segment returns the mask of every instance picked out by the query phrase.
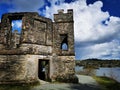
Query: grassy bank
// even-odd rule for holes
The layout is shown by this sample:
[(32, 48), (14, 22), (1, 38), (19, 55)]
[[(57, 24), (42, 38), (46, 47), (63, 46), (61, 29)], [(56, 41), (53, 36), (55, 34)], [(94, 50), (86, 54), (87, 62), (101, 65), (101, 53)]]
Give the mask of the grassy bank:
[(0, 85), (0, 90), (30, 90), (31, 87), (27, 85), (23, 86), (24, 85), (18, 85), (20, 86), (16, 85)]
[(116, 80), (106, 77), (94, 77), (94, 78), (103, 88), (103, 90), (120, 90), (120, 82), (119, 84)]
[(1, 84), (0, 86), (0, 90), (29, 90), (35, 86), (40, 85), (40, 83), (38, 82), (34, 82), (36, 83), (23, 84), (4, 84), (6, 85)]

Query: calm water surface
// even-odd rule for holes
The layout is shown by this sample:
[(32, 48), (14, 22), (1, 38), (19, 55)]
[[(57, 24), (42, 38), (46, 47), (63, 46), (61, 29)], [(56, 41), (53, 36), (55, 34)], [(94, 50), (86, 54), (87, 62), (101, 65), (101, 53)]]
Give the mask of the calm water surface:
[[(110, 68), (104, 68), (106, 67), (102, 68), (96, 69), (96, 76), (103, 76), (112, 77), (118, 81), (119, 83), (120, 81), (120, 67)], [(76, 66), (75, 68), (76, 72), (79, 71), (83, 71), (83, 67)]]

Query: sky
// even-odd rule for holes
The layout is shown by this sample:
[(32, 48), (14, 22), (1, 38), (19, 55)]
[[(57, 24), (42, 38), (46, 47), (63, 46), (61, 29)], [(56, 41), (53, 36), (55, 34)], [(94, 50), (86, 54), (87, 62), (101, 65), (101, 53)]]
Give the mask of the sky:
[[(74, 25), (75, 45), (75, 51), (76, 59), (78, 60), (90, 58), (109, 59), (120, 59), (120, 0), (0, 0), (0, 19), (2, 15), (2, 14), (10, 12), (37, 12), (40, 14), (39, 15), (50, 18), (53, 20), (53, 14), (57, 13), (57, 10), (60, 9), (64, 9), (64, 13), (65, 11), (66, 13), (67, 9), (73, 9), (74, 13)], [(21, 21), (17, 21), (12, 23), (12, 26), (18, 29), (19, 28), (21, 27)]]

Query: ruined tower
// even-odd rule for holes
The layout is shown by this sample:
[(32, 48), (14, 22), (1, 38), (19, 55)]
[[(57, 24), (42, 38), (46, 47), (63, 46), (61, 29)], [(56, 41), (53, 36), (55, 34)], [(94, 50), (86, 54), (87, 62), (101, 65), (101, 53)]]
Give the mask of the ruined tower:
[[(39, 16), (37, 12), (8, 13), (3, 15), (1, 20), (0, 27), (0, 84), (13, 83), (30, 83), (38, 81), (40, 79), (45, 80), (58, 81), (75, 82), (76, 80), (74, 66), (75, 68), (75, 64), (74, 41), (74, 31), (73, 10), (68, 9), (67, 13), (62, 12), (64, 11), (59, 9), (58, 14), (54, 14), (54, 21), (53, 23), (51, 19)], [(13, 33), (12, 28), (12, 20), (22, 20), (22, 28), (21, 33), (18, 33), (16, 29)]]
[[(58, 13), (59, 14), (54, 14), (54, 20), (55, 22), (53, 24), (53, 33), (54, 31), (53, 36), (53, 60), (55, 60), (54, 63), (56, 65), (54, 65), (56, 68), (56, 70), (55, 70), (58, 77), (56, 78), (59, 78), (61, 80), (63, 79), (60, 77), (69, 78), (73, 77), (74, 73), (74, 68), (75, 64), (74, 62), (75, 58), (74, 47), (74, 27), (73, 14), (73, 10), (69, 9), (71, 10), (66, 11), (68, 12), (66, 13), (65, 14), (63, 10), (59, 10)], [(54, 59), (54, 55), (58, 57), (56, 57)]]

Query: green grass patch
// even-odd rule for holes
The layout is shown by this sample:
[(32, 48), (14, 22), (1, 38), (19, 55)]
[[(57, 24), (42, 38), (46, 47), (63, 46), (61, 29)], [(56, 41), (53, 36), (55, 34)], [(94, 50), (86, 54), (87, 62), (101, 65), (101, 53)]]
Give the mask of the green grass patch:
[(35, 86), (40, 85), (40, 83), (38, 82), (34, 82), (36, 83), (23, 84), (1, 84), (0, 86), (0, 90), (30, 90)]
[(93, 77), (103, 88), (103, 90), (120, 90), (120, 83), (115, 80), (108, 77), (104, 77), (102, 76), (100, 77)]
[(0, 90), (30, 90), (31, 86), (25, 85), (26, 86), (20, 85), (0, 85)]

